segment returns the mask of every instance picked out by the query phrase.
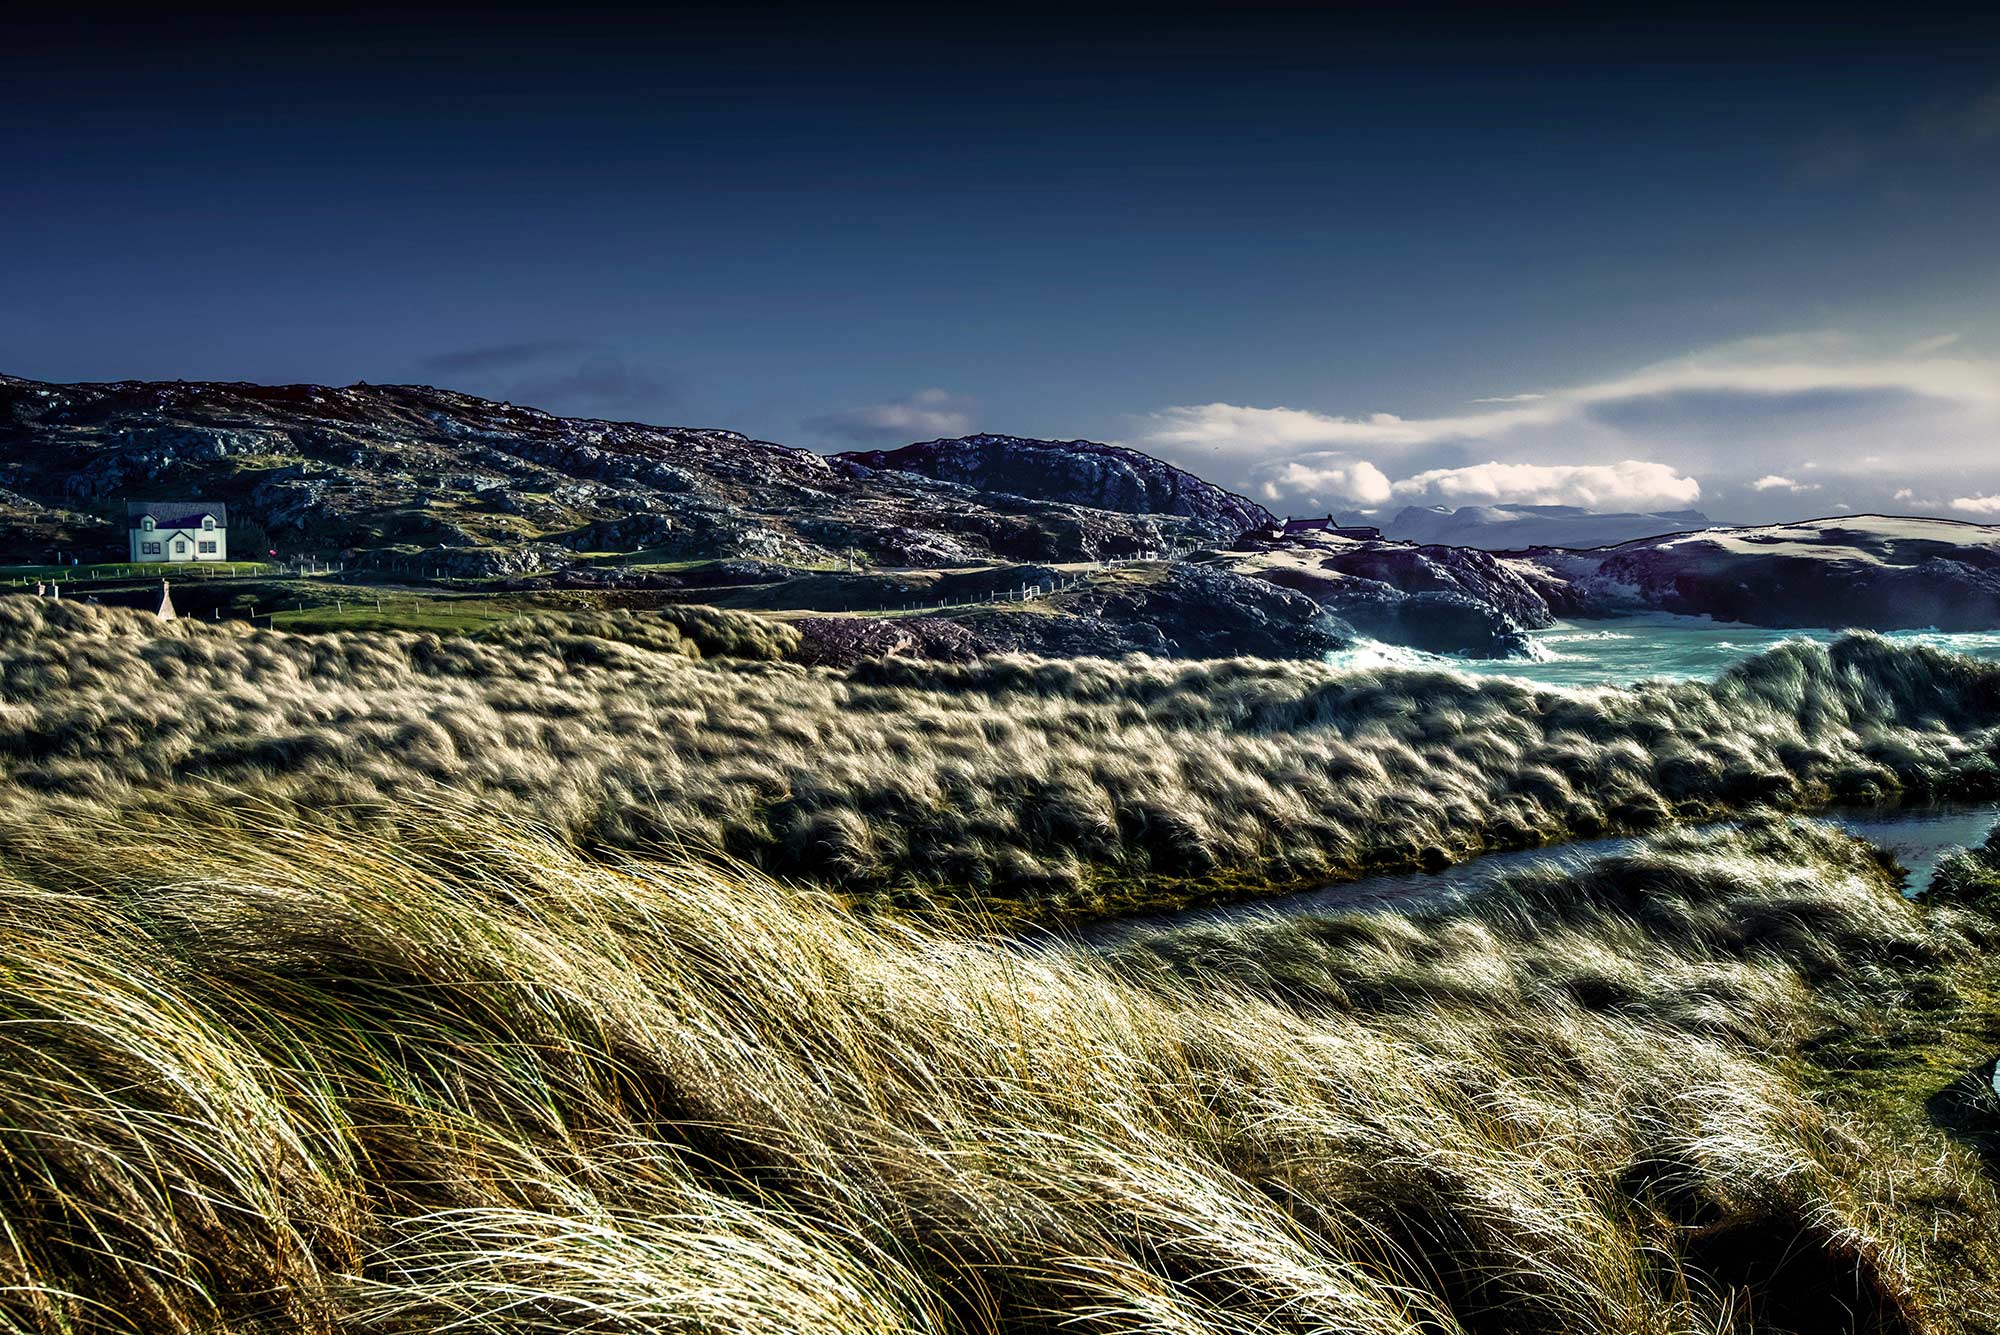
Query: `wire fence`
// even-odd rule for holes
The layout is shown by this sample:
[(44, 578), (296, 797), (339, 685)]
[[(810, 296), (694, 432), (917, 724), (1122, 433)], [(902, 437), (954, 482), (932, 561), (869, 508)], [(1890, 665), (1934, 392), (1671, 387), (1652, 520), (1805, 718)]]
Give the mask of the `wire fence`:
[(345, 563), (304, 560), (288, 562), (170, 562), (106, 563), (69, 567), (0, 567), (0, 576), (11, 587), (89, 584), (144, 578), (191, 579), (204, 582), (234, 579), (253, 579), (337, 575), (345, 572)]
[(1003, 603), (1021, 603), (1030, 602), (1074, 589), (1089, 581), (1086, 575), (1077, 575), (1069, 579), (1022, 585), (1015, 588), (991, 591), (982, 596), (953, 601), (948, 595), (933, 602), (927, 599), (884, 604), (871, 610), (887, 612), (923, 612), (973, 609)]
[(1137, 565), (1156, 564), (1182, 559), (1194, 549), (1168, 551), (1158, 556), (1111, 558), (1089, 563), (1083, 571), (1069, 576), (1026, 583), (1014, 587), (956, 599), (948, 595), (934, 599), (888, 600), (870, 608), (850, 607), (845, 611), (912, 612), (943, 612), (969, 610), (1005, 603), (1027, 603), (1072, 590), (1091, 582), (1091, 575)]
[[(189, 579), (199, 583), (284, 577), (313, 577), (345, 574), (346, 563), (302, 559), (278, 562), (181, 562), (101, 563), (88, 566), (0, 568), (0, 578), (13, 587), (38, 589), (59, 596), (59, 588), (140, 578)], [(1033, 603), (1092, 583), (1092, 576), (1126, 567), (1177, 560), (1189, 553), (1172, 549), (1156, 556), (1109, 558), (1090, 562), (1079, 572), (958, 597), (869, 599), (870, 606), (850, 606), (829, 611), (921, 614), (974, 610), (1002, 605)], [(337, 616), (350, 605), (382, 611), (383, 598), (373, 593), (333, 598), (331, 607)], [(290, 600), (295, 605), (271, 610), (249, 609), (246, 614), (252, 620), (308, 610), (306, 600)], [(454, 577), (442, 566), (429, 566), (430, 577), (441, 582)], [(424, 568), (409, 560), (405, 566), (407, 573), (424, 574)], [(218, 605), (210, 614), (218, 618), (224, 614)]]

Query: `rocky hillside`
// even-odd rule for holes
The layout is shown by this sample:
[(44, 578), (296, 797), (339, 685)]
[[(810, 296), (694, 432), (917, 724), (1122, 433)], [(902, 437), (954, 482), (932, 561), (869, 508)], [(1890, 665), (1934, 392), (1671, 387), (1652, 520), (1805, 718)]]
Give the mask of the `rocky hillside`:
[(885, 470), (916, 474), (992, 493), (1001, 493), (1125, 513), (1177, 515), (1191, 519), (1212, 539), (1224, 539), (1277, 522), (1265, 508), (1152, 456), (1127, 448), (1080, 440), (1052, 441), (997, 435), (979, 435), (913, 444), (895, 450), (846, 453), (834, 457), (837, 464), (871, 472)]
[[(278, 551), (345, 559), (350, 572), (420, 579), (442, 570), (496, 592), (731, 603), (756, 610), (847, 614), (954, 607), (970, 633), (819, 627), (828, 661), (865, 654), (880, 642), (938, 656), (1012, 648), (1059, 654), (1313, 657), (1363, 636), (1440, 653), (1495, 658), (1528, 651), (1527, 633), (1558, 618), (1662, 610), (1772, 626), (2000, 628), (2000, 528), (1869, 516), (1666, 535), (1588, 551), (1549, 546), (1499, 553), (1462, 545), (1267, 535), (1272, 516), (1255, 504), (1143, 453), (1089, 442), (977, 436), (832, 458), (726, 431), (564, 418), (429, 387), (142, 383), (57, 385), (0, 377), (0, 533), (21, 564), (74, 554), (86, 560), (123, 557), (125, 501), (197, 497), (228, 503), (235, 555)], [(1062, 594), (994, 616), (967, 609), (990, 592), (1029, 584)], [(1106, 558), (1162, 558), (1143, 571), (1105, 568)], [(1536, 523), (1604, 519), (1537, 513)]]
[(1604, 618), (1658, 611), (1778, 628), (1991, 630), (2000, 627), (2000, 527), (1943, 520), (1882, 516), (1851, 516), (1749, 528), (1715, 528), (1633, 541), (1599, 550), (1544, 548), (1502, 554), (1464, 547), (1299, 535), (1271, 541), (1248, 536), (1226, 557), (1231, 570), (1303, 592), (1362, 635), (1433, 652), (1472, 657), (1506, 657), (1527, 649), (1525, 633), (1564, 618)]
[(97, 560), (123, 554), (122, 503), (132, 498), (196, 496), (228, 502), (234, 525), (263, 528), (280, 551), (344, 554), (352, 564), (490, 577), (584, 565), (592, 554), (641, 552), (658, 561), (739, 558), (808, 565), (855, 553), (877, 565), (933, 567), (990, 560), (1051, 561), (1156, 555), (1237, 534), (1241, 500), (1153, 460), (1080, 444), (1066, 467), (1059, 446), (1039, 455), (1071, 481), (1038, 495), (1015, 471), (999, 469), (987, 485), (840, 460), (730, 432), (575, 419), (423, 386), (280, 386), (188, 382), (55, 385), (0, 376), (0, 534), (28, 559), (47, 559), (58, 550)]
[(1936, 519), (1865, 515), (1824, 518), (1791, 524), (1721, 529), (1630, 542), (1597, 552), (1544, 551), (1526, 554), (1533, 565), (1566, 582), (1572, 602), (1594, 615), (1609, 616), (1637, 610), (1659, 610), (1772, 627), (1856, 627), (1883, 630), (1934, 628), (1951, 632), (2000, 628), (2000, 527)]
[(1274, 539), (1246, 537), (1227, 558), (1231, 570), (1305, 594), (1363, 636), (1441, 654), (1480, 658), (1508, 658), (1528, 651), (1527, 631), (1548, 627), (1557, 616), (1580, 611), (1564, 582), (1535, 564), (1467, 548), (1342, 539), (1318, 533)]

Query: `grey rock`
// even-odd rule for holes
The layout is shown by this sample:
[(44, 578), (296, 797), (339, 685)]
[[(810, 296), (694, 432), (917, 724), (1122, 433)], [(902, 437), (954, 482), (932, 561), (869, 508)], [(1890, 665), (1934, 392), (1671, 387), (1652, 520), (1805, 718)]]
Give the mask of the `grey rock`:
[(1158, 459), (1127, 448), (1080, 440), (1052, 441), (997, 435), (977, 435), (914, 444), (890, 451), (849, 452), (834, 458), (861, 469), (913, 472), (988, 492), (1061, 502), (1099, 510), (1182, 516), (1196, 521), (1195, 527), (1208, 538), (1225, 538), (1276, 522), (1261, 506)]
[(1579, 607), (1598, 616), (1653, 609), (1777, 628), (1810, 627), (1970, 631), (2000, 628), (2000, 528), (1956, 521), (1887, 516), (1843, 516), (1782, 525), (1711, 529), (1691, 534), (1642, 540), (1595, 552), (1543, 551), (1528, 554), (1531, 561), (1566, 583)]
[(1213, 658), (1245, 655), (1274, 658), (1318, 658), (1348, 646), (1355, 640), (1354, 629), (1302, 594), (1214, 567), (1174, 564), (1136, 569), (1131, 580), (1096, 586), (1056, 600), (1059, 610), (1053, 614), (997, 615), (975, 624), (984, 636), (1007, 647), (1049, 655), (1113, 657), (1135, 652), (1177, 658)]

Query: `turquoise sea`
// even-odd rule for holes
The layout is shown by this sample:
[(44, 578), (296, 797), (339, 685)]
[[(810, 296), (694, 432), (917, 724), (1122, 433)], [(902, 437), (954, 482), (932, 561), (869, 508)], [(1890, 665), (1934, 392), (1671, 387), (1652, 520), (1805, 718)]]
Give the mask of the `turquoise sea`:
[[(1791, 639), (1832, 641), (1840, 632), (1820, 630), (1775, 630), (1693, 617), (1651, 614), (1609, 620), (1565, 622), (1533, 634), (1533, 658), (1493, 661), (1433, 655), (1368, 641), (1333, 657), (1334, 664), (1361, 667), (1396, 666), (1444, 667), (1479, 675), (1507, 676), (1560, 687), (1622, 685), (1650, 678), (1710, 679), (1738, 661)], [(1890, 632), (1892, 641), (1932, 645), (1981, 658), (2000, 659), (2000, 631), (1949, 634), (1933, 631)]]
[[(1427, 667), (1525, 679), (1557, 687), (1582, 688), (1623, 685), (1648, 679), (1710, 679), (1735, 663), (1791, 639), (1832, 641), (1840, 632), (1766, 629), (1700, 618), (1653, 614), (1605, 621), (1562, 623), (1535, 634), (1534, 658), (1493, 662), (1425, 654), (1368, 641), (1333, 657), (1334, 663), (1356, 667)], [(1090, 929), (1087, 939), (1109, 941), (1166, 924), (1233, 921), (1300, 913), (1401, 908), (1475, 892), (1495, 876), (1515, 870), (1621, 852), (1636, 845), (1637, 839), (1621, 837), (1479, 856), (1438, 872), (1389, 873), (1268, 900), (1200, 908), (1169, 915), (1123, 920)], [(2000, 802), (1984, 801), (1836, 810), (1817, 813), (1892, 853), (1907, 872), (1905, 893), (1921, 893), (1946, 850), (1981, 843), (2000, 820)], [(1919, 631), (1889, 634), (1891, 641), (1932, 645), (1986, 659), (2000, 659), (2000, 632), (1949, 634)]]

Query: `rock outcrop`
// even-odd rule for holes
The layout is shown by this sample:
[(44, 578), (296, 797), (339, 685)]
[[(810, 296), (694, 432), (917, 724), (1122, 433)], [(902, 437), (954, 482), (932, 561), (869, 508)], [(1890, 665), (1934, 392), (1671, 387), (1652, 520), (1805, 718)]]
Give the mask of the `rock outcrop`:
[(1528, 650), (1526, 631), (1552, 625), (1559, 604), (1570, 606), (1561, 582), (1537, 567), (1469, 549), (1326, 538), (1315, 535), (1269, 541), (1250, 540), (1229, 558), (1232, 570), (1304, 593), (1365, 636), (1438, 654), (1483, 658), (1515, 657)]
[(1725, 529), (1634, 542), (1598, 552), (1541, 551), (1527, 554), (1526, 561), (1564, 582), (1578, 610), (1600, 617), (1653, 609), (1777, 628), (1808, 627), (1966, 631), (2000, 628), (2000, 527), (1944, 520), (1869, 515), (1820, 519), (1791, 524)]
[(1318, 658), (1352, 644), (1355, 630), (1307, 596), (1220, 568), (1179, 563), (1162, 563), (1121, 570), (1119, 579), (1090, 585), (1021, 610), (997, 611), (979, 616), (973, 623), (979, 633), (999, 647), (1047, 655), (1114, 657), (1133, 652), (1180, 659), (1249, 656), (1273, 658)]
[(1229, 557), (1231, 569), (1306, 593), (1367, 636), (1434, 652), (1473, 657), (1504, 657), (1527, 649), (1526, 632), (1568, 617), (1599, 618), (1660, 611), (1770, 627), (1971, 630), (2000, 629), (2000, 527), (1933, 519), (1856, 516), (1750, 528), (1711, 528), (1587, 550), (1548, 548), (1506, 553), (1424, 544), (1297, 537), (1273, 541), (1246, 539)]
[(977, 435), (913, 444), (890, 451), (854, 452), (833, 456), (837, 464), (872, 471), (893, 470), (960, 484), (980, 492), (1004, 494), (1122, 513), (1173, 515), (1188, 518), (1206, 540), (1222, 540), (1275, 523), (1273, 516), (1261, 506), (1161, 460), (1132, 449), (1082, 440), (1054, 441), (999, 435)]
[(869, 659), (885, 657), (915, 658), (933, 661), (967, 662), (997, 651), (997, 645), (961, 623), (942, 617), (874, 618), (865, 617), (805, 617), (789, 623), (800, 633), (799, 662), (844, 668)]

